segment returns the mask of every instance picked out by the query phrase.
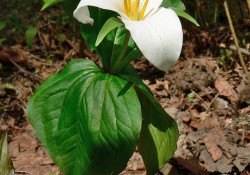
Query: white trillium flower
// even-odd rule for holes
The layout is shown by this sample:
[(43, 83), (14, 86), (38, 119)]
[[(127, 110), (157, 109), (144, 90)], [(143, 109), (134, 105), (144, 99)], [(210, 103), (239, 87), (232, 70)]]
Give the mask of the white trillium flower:
[(110, 10), (118, 13), (125, 26), (130, 32), (131, 36), (144, 56), (155, 66), (161, 70), (166, 71), (173, 65), (174, 65), (179, 58), (182, 47), (183, 38), (182, 27), (179, 19), (175, 12), (172, 9), (161, 7), (160, 6), (163, 0), (81, 0), (78, 6), (74, 12), (74, 17), (79, 21), (85, 24), (88, 23), (93, 24), (93, 20), (90, 16), (88, 6), (92, 6), (97, 7), (103, 9)]

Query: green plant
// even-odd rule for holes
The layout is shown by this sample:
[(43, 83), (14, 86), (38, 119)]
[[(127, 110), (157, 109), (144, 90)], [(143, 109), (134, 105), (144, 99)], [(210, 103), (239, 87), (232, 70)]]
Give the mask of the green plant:
[[(35, 8), (39, 6), (39, 4), (35, 5), (33, 4), (40, 2), (37, 0), (28, 0), (21, 3), (17, 3), (19, 1), (15, 0), (8, 3), (6, 3), (6, 7), (3, 9), (3, 13), (1, 14), (0, 15), (0, 31), (4, 31), (0, 34), (0, 42), (4, 42), (6, 41), (8, 42), (12, 40), (18, 40), (21, 38), (25, 37), (27, 46), (30, 47), (33, 39), (36, 35), (38, 29), (36, 23), (37, 23), (39, 18), (39, 14), (34, 15), (34, 12)], [(21, 9), (22, 13), (20, 15), (20, 11)], [(33, 15), (32, 19), (29, 17)]]
[(32, 42), (34, 38), (37, 34), (38, 30), (37, 27), (32, 26), (28, 26), (26, 32), (25, 31), (26, 43), (29, 48), (32, 44)]
[(64, 9), (70, 17), (73, 17), (73, 12), (77, 6), (80, 1), (81, 0), (44, 0), (44, 4), (43, 5), (42, 10), (44, 10), (52, 6), (57, 4), (61, 4), (62, 5)]
[[(0, 31), (4, 29), (6, 26), (6, 22), (4, 21), (0, 21)], [(4, 42), (6, 39), (7, 38), (0, 38), (0, 43)]]
[[(94, 1), (82, 0), (73, 15), (81, 22), (81, 34), (92, 50), (96, 51), (100, 58), (102, 65), (97, 65), (92, 61), (81, 59), (76, 59), (69, 62), (63, 71), (55, 75), (51, 75), (36, 91), (29, 101), (28, 106), (28, 117), (39, 138), (55, 162), (65, 175), (80, 175), (84, 174), (93, 175), (107, 175), (120, 173), (125, 167), (136, 146), (143, 158), (148, 174), (157, 173), (167, 160), (171, 158), (175, 150), (178, 137), (178, 130), (176, 122), (169, 116), (154, 97), (149, 89), (138, 76), (130, 62), (144, 55), (149, 61), (160, 69), (165, 71), (177, 61), (181, 50), (182, 42), (182, 31), (180, 22), (174, 10), (181, 12), (182, 16), (194, 20), (184, 12), (184, 4), (179, 0), (158, 0), (132, 1), (114, 1), (104, 0)], [(123, 9), (117, 8), (119, 2)]]
[(5, 175), (14, 175), (14, 170), (13, 165), (8, 152), (8, 148), (7, 135), (3, 136), (0, 136), (0, 174)]
[(0, 21), (0, 30), (4, 29), (6, 26), (6, 22), (4, 21)]

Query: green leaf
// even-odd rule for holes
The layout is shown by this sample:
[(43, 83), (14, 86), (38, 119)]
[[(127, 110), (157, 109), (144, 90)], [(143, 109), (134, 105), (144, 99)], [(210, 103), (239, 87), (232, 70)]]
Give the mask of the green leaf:
[(178, 138), (178, 128), (176, 123), (165, 111), (154, 97), (149, 89), (140, 79), (137, 75), (133, 67), (131, 66), (126, 69), (123, 74), (120, 74), (121, 77), (126, 79), (132, 82), (136, 85), (136, 90), (141, 103), (142, 111), (142, 115), (143, 119), (142, 128), (139, 140), (139, 146), (138, 144), (140, 154), (141, 154), (147, 170), (147, 174), (154, 174), (158, 172), (162, 168), (166, 162), (168, 160), (172, 157), (176, 149), (176, 145)]
[(62, 33), (58, 33), (57, 36), (58, 40), (62, 42), (63, 42), (67, 40), (67, 36), (66, 35)]
[(193, 23), (197, 26), (199, 26), (199, 25), (195, 19), (191, 16), (185, 12), (184, 12), (186, 9), (184, 3), (180, 0), (163, 0), (163, 3), (162, 1), (161, 7), (170, 8), (174, 10), (178, 16), (180, 16), (188, 20)]
[(149, 88), (145, 85), (141, 79), (137, 74), (136, 70), (135, 69), (132, 65), (128, 65), (124, 71), (119, 73), (117, 76), (119, 76), (124, 79), (134, 84), (144, 92), (148, 97), (149, 98), (151, 98), (153, 94), (152, 93)]
[[(90, 47), (92, 49), (97, 51), (100, 57), (102, 64), (104, 68), (104, 71), (109, 72), (117, 61), (121, 53), (123, 44), (127, 34), (127, 29), (122, 25), (112, 30), (108, 34), (96, 48), (95, 43), (99, 32), (104, 24), (109, 18), (118, 16), (119, 15), (113, 12), (93, 7), (89, 7), (91, 17), (95, 20), (93, 26), (89, 25), (81, 25), (81, 32), (83, 37)], [(124, 54), (124, 58), (123, 62), (118, 66), (120, 66), (119, 70), (122, 71), (122, 69), (127, 66), (125, 65), (127, 64), (134, 59), (141, 57), (142, 55), (140, 51), (132, 39), (130, 39), (126, 53)]]
[(4, 29), (6, 26), (6, 22), (2, 21), (0, 21), (0, 30)]
[(145, 92), (138, 88), (138, 96), (140, 100), (142, 108), (142, 113), (143, 119), (142, 128), (139, 140), (139, 151), (142, 157), (145, 164), (146, 168), (148, 174), (154, 174), (158, 172), (164, 165), (174, 154), (177, 147), (176, 145), (178, 138), (178, 128), (176, 123), (165, 111), (161, 106), (154, 98), (152, 95), (149, 99), (149, 94), (145, 96)]
[(169, 8), (173, 8), (177, 9), (181, 11), (185, 11), (186, 9), (184, 3), (180, 0), (163, 0), (163, 3), (162, 1), (161, 7)]
[(107, 34), (112, 30), (124, 24), (118, 19), (113, 17), (112, 17), (108, 19), (101, 29), (97, 37), (97, 39), (95, 45), (96, 46), (98, 46)]
[(44, 3), (42, 9), (41, 8), (42, 11), (51, 6), (59, 3), (63, 1), (64, 0), (44, 0)]
[(200, 26), (196, 20), (191, 16), (185, 12), (176, 8), (172, 8), (176, 13), (177, 15), (182, 17), (188, 20), (193, 23), (197, 26)]
[(26, 39), (26, 43), (29, 48), (32, 44), (32, 42), (34, 38), (37, 34), (38, 30), (37, 27), (32, 26), (28, 26), (28, 27), (25, 34)]
[(60, 168), (65, 175), (80, 175), (84, 174), (93, 175), (101, 175), (119, 174), (126, 166), (128, 160), (132, 154), (137, 143), (141, 127), (141, 107), (135, 91), (131, 83), (121, 78), (101, 72), (99, 68), (92, 62), (87, 60), (75, 60), (70, 62), (61, 73), (50, 76), (37, 90), (28, 103), (28, 116), (39, 138), (42, 142), (55, 162)]
[(6, 41), (8, 39), (6, 38), (0, 38), (0, 44)]
[(138, 58), (142, 57), (142, 54), (138, 47), (135, 46), (134, 48), (132, 47), (130, 47), (128, 52), (124, 58), (119, 65), (119, 67), (117, 69), (121, 71), (119, 72), (123, 71), (124, 67), (125, 69), (127, 65), (132, 61)]
[(12, 162), (9, 155), (8, 150), (7, 135), (3, 136), (5, 137), (0, 137), (0, 174), (3, 175), (14, 175), (14, 170)]
[[(112, 73), (112, 74), (116, 74), (123, 71), (123, 68), (125, 68), (129, 62), (133, 60), (141, 57), (142, 55), (141, 51), (138, 49), (132, 38), (129, 38), (128, 46), (125, 53), (123, 53), (123, 57), (121, 57), (121, 53), (123, 52), (123, 46), (125, 42), (128, 32), (126, 28), (122, 25), (116, 29), (111, 31), (97, 49), (99, 55), (109, 64), (105, 65), (105, 70)], [(112, 52), (107, 52), (107, 50), (109, 50)]]
[(111, 11), (105, 10), (100, 9), (95, 7), (89, 7), (90, 15), (94, 20), (94, 24), (92, 26), (89, 24), (81, 24), (81, 33), (83, 37), (88, 44), (89, 46), (92, 50), (96, 50), (97, 49), (95, 45), (96, 40), (99, 33), (104, 24), (108, 19), (112, 17), (116, 17), (117, 15), (117, 14)]

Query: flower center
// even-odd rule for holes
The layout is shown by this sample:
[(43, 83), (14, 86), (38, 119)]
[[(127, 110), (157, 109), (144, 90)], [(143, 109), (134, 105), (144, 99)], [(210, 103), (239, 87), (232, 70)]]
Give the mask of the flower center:
[(144, 19), (145, 17), (145, 11), (148, 4), (148, 1), (150, 0), (145, 0), (143, 5), (141, 9), (140, 9), (139, 5), (140, 7), (140, 0), (124, 0), (124, 9), (125, 13), (131, 20), (135, 21), (139, 21)]

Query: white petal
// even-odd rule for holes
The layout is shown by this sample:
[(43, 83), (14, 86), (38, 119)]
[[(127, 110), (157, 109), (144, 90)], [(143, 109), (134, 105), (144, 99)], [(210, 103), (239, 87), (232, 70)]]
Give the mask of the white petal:
[(149, 17), (142, 21), (132, 21), (125, 19), (127, 18), (122, 18), (123, 22), (125, 23), (125, 27), (129, 30), (133, 39), (145, 57), (155, 66), (161, 70), (166, 71), (173, 65), (174, 65), (179, 58), (182, 46), (183, 38), (182, 27), (179, 19), (175, 12), (172, 9), (160, 8), (153, 15)]
[(110, 10), (116, 12), (120, 14), (124, 13), (123, 6), (123, 0), (81, 0), (73, 14), (76, 19), (81, 22), (85, 24), (88, 23), (93, 23), (93, 19), (91, 18), (90, 17), (89, 11), (87, 7), (88, 6), (92, 6), (97, 7), (103, 9)]
[[(152, 14), (156, 11), (157, 11), (163, 0), (149, 0), (145, 13), (146, 17), (147, 16), (150, 14)], [(140, 2), (140, 7), (142, 7), (145, 1), (145, 0), (141, 1)]]

